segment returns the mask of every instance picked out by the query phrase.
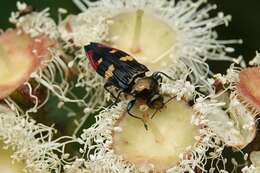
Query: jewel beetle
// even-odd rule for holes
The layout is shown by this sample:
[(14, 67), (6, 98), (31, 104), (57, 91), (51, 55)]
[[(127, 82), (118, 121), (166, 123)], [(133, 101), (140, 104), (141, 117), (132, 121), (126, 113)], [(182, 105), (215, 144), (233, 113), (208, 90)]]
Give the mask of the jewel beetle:
[[(141, 99), (145, 101), (145, 102), (148, 107), (157, 111), (163, 108), (166, 103), (163, 97), (159, 92), (160, 83), (162, 82), (162, 75), (170, 79), (173, 79), (166, 74), (162, 72), (155, 72), (150, 76), (146, 76), (146, 74), (149, 70), (146, 66), (136, 61), (132, 56), (125, 52), (121, 50), (99, 43), (92, 42), (84, 47), (85, 52), (90, 64), (98, 74), (105, 78), (106, 80), (104, 87), (116, 100), (115, 103), (117, 102), (121, 93), (125, 93), (133, 96), (135, 99), (129, 102), (127, 106), (127, 111), (129, 115), (136, 118), (141, 119), (140, 117), (134, 115), (130, 112), (134, 105), (137, 99)], [(120, 90), (116, 97), (109, 89), (112, 85)]]

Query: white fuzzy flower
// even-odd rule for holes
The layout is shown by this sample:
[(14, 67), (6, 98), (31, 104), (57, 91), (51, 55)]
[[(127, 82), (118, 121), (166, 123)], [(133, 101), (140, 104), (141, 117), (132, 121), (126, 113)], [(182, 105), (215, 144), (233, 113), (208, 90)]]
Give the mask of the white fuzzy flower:
[(58, 30), (55, 21), (51, 18), (49, 16), (49, 8), (44, 9), (40, 12), (30, 12), (24, 16), (20, 16), (20, 13), (24, 11), (28, 7), (26, 3), (20, 3), (18, 0), (17, 4), (18, 12), (13, 12), (11, 13), (10, 22), (16, 25), (16, 27), (22, 30), (22, 32), (25, 32), (33, 37), (35, 37), (43, 35), (47, 35), (49, 38), (53, 39), (57, 39), (59, 36)]
[(228, 82), (231, 86), (230, 86), (232, 90), (232, 85), (234, 88), (234, 85), (238, 83), (239, 81), (239, 73), (241, 69), (240, 67), (235, 67), (235, 64), (233, 64), (230, 66), (231, 67), (227, 69), (227, 74), (224, 76), (223, 76), (225, 79), (226, 83)]
[(198, 111), (199, 115), (197, 115), (193, 118), (193, 122), (208, 126), (213, 132), (219, 136), (226, 145), (232, 146), (238, 148), (243, 148), (253, 140), (255, 136), (255, 132), (256, 128), (255, 125), (255, 121), (253, 117), (249, 111), (245, 108), (233, 94), (232, 93), (228, 99), (229, 101), (228, 103), (222, 102), (215, 100), (210, 100), (204, 99), (197, 100), (196, 104), (194, 105), (194, 109)]
[(252, 165), (248, 166), (247, 166), (242, 169), (242, 173), (259, 173), (260, 170), (255, 167)]
[[(99, 0), (94, 2), (87, 0), (74, 0), (77, 6), (85, 12), (76, 17), (76, 24), (75, 32), (68, 34), (83, 40), (78, 42), (82, 45), (89, 43), (91, 41), (106, 41), (110, 23), (113, 23), (113, 17), (137, 9), (141, 9), (153, 15), (166, 22), (166, 24), (170, 26), (175, 33), (175, 39), (171, 48), (170, 49), (172, 60), (181, 59), (191, 68), (196, 75), (198, 80), (203, 77), (204, 74), (208, 72), (208, 65), (204, 62), (206, 59), (217, 60), (229, 60), (233, 61), (233, 59), (226, 56), (226, 52), (234, 51), (233, 49), (225, 46), (226, 44), (237, 43), (237, 41), (231, 40), (223, 41), (225, 40), (217, 40), (217, 34), (213, 29), (223, 24), (227, 26), (231, 16), (224, 16), (221, 11), (216, 17), (209, 18), (209, 14), (212, 10), (216, 9), (216, 5), (209, 5), (203, 6), (206, 0), (199, 0), (195, 2), (188, 0), (178, 2), (162, 0), (135, 0), (131, 1), (123, 0)], [(78, 27), (84, 27), (84, 30), (80, 30)], [(120, 36), (119, 38), (114, 38), (121, 40)], [(92, 37), (88, 35), (93, 34)]]
[(93, 10), (90, 9), (84, 13), (81, 13), (77, 15), (71, 15), (64, 21), (63, 21), (59, 27), (59, 31), (63, 39), (68, 42), (73, 39), (74, 44), (78, 46), (82, 46), (87, 44), (90, 42), (101, 42), (101, 41), (106, 39), (106, 35), (108, 31), (108, 25), (106, 21), (107, 17), (103, 15), (102, 11), (97, 10), (93, 9)]
[[(11, 56), (7, 58), (19, 59), (22, 55), (25, 58), (31, 59), (31, 66), (27, 67), (22, 66), (20, 70), (29, 71), (25, 74), (17, 77), (23, 78), (22, 82), (32, 79), (48, 89), (46, 98), (41, 105), (38, 105), (38, 98), (34, 95), (32, 90), (34, 89), (29, 82), (25, 83), (29, 88), (30, 92), (29, 95), (35, 99), (35, 108), (39, 108), (48, 100), (50, 93), (55, 94), (62, 102), (77, 102), (82, 105), (85, 104), (83, 95), (81, 100), (71, 96), (71, 89), (75, 86), (68, 80), (70, 73), (71, 73), (67, 63), (71, 60), (69, 56), (64, 53), (62, 45), (59, 42), (60, 33), (58, 32), (58, 28), (54, 20), (49, 17), (49, 9), (47, 8), (39, 12), (30, 11), (26, 15), (19, 15), (29, 7), (18, 2), (17, 5), (19, 11), (12, 14), (10, 21), (16, 25), (16, 30), (7, 32), (2, 34), (3, 39), (14, 39), (11, 41), (17, 40), (20, 44), (8, 44), (6, 49), (19, 49), (19, 56), (15, 54), (6, 53), (6, 55), (2, 52), (1, 56)], [(17, 70), (11, 68), (17, 67), (14, 60), (12, 65), (7, 66), (7, 70), (12, 71)], [(16, 87), (16, 88), (23, 84), (17, 79), (20, 83)], [(21, 43), (25, 45), (24, 47), (20, 47)], [(32, 68), (30, 71), (26, 68)]]
[(260, 152), (258, 151), (252, 151), (250, 154), (250, 161), (253, 163), (249, 166), (247, 166), (242, 169), (242, 172), (245, 173), (258, 173), (260, 170)]
[(171, 83), (163, 83), (161, 86), (162, 93), (166, 94), (169, 93), (173, 93), (175, 95), (177, 100), (186, 99), (184, 100), (189, 100), (193, 99), (193, 97), (195, 93), (195, 86), (194, 86), (189, 82), (184, 79), (180, 79), (176, 81)]
[[(236, 43), (239, 41), (231, 40), (224, 41), (222, 40), (217, 40), (217, 34), (213, 29), (221, 25), (228, 25), (231, 16), (224, 16), (221, 11), (217, 16), (211, 18), (209, 14), (211, 11), (216, 9), (216, 5), (204, 5), (205, 1), (201, 0), (194, 2), (190, 0), (180, 1), (179, 2), (162, 0), (135, 0), (131, 1), (125, 0), (99, 0), (95, 2), (84, 0), (74, 0), (75, 3), (83, 12), (77, 15), (69, 15), (59, 26), (59, 30), (61, 37), (66, 43), (67, 48), (71, 48), (75, 47), (81, 48), (91, 42), (104, 42), (130, 53), (132, 49), (128, 49), (130, 43), (132, 39), (132, 33), (128, 33), (136, 26), (127, 24), (127, 22), (133, 23), (131, 18), (125, 17), (124, 19), (124, 14), (130, 14), (135, 17), (135, 11), (142, 10), (148, 16), (144, 16), (144, 22), (154, 20), (151, 25), (141, 25), (144, 29), (142, 38), (142, 43), (147, 50), (140, 54), (137, 53), (134, 57), (143, 64), (149, 67), (151, 71), (162, 71), (166, 72), (174, 78), (180, 78), (179, 74), (173, 72), (175, 68), (179, 68), (180, 64), (184, 64), (180, 71), (188, 73), (192, 82), (195, 83), (199, 82), (204, 84), (203, 88), (206, 90), (211, 90), (210, 85), (206, 79), (209, 71), (208, 65), (204, 62), (208, 59), (213, 60), (226, 60), (233, 61), (233, 58), (228, 57), (226, 53), (234, 50), (225, 44)], [(98, 105), (103, 105), (108, 98), (103, 89), (104, 82), (89, 65), (88, 61), (83, 49), (76, 52), (74, 61), (70, 65), (74, 64), (80, 69), (77, 86), (84, 86), (88, 93), (95, 87), (94, 95), (96, 99), (93, 100), (93, 104), (89, 103), (90, 107), (94, 108)], [(120, 20), (127, 20), (120, 24), (113, 25)], [(155, 30), (149, 27), (156, 27), (159, 28)], [(119, 28), (124, 25), (126, 28)], [(121, 15), (122, 19), (117, 17)]]
[[(172, 157), (181, 151), (184, 146), (180, 146), (183, 142), (179, 143), (179, 138), (183, 141), (187, 140), (190, 136), (196, 141), (194, 145), (187, 146), (183, 153), (178, 156), (180, 160), (179, 164), (172, 163), (173, 166), (164, 171), (168, 173), (185, 172), (193, 173), (195, 168), (203, 168), (207, 159), (206, 151), (210, 148), (214, 149), (215, 152), (210, 155), (212, 159), (218, 158), (221, 154), (223, 147), (221, 144), (220, 139), (210, 128), (203, 128), (195, 132), (198, 127), (192, 130), (192, 132), (186, 130), (192, 127), (191, 120), (186, 118), (189, 108), (180, 106), (181, 101), (172, 101), (167, 104), (165, 110), (161, 111), (169, 111), (156, 116), (163, 118), (157, 121), (157, 125), (162, 126), (158, 132), (155, 127), (157, 126), (148, 120), (148, 130), (146, 133), (141, 121), (131, 118), (133, 117), (123, 118), (124, 113), (127, 106), (126, 102), (120, 102), (117, 106), (103, 111), (98, 115), (96, 117), (96, 123), (89, 128), (84, 130), (80, 138), (78, 139), (82, 146), (80, 150), (83, 156), (87, 156), (92, 164), (91, 168), (93, 171), (98, 173), (105, 172), (117, 173), (124, 172), (128, 173), (133, 172), (144, 172), (148, 170), (156, 170), (156, 166), (152, 162), (153, 159), (149, 160), (150, 155), (157, 153), (154, 159), (164, 158), (165, 150), (171, 152), (175, 151)], [(137, 141), (142, 141), (138, 147), (148, 152), (147, 155), (147, 160), (140, 155), (132, 163), (127, 159), (131, 159), (131, 151), (135, 156), (137, 151), (135, 152), (130, 149)], [(158, 149), (153, 149), (149, 136), (154, 133), (155, 141), (163, 141)], [(166, 127), (170, 121), (174, 121), (175, 126), (170, 126), (175, 128)], [(116, 134), (120, 136), (123, 132), (122, 141), (115, 136)], [(121, 142), (125, 142), (126, 144), (122, 144), (124, 149), (120, 148)], [(171, 114), (177, 119), (172, 118), (168, 119)], [(133, 128), (132, 126), (135, 121), (137, 126)], [(152, 147), (149, 151), (144, 147)], [(121, 125), (117, 124), (124, 119)], [(131, 147), (129, 148), (124, 148), (125, 145)], [(181, 126), (177, 127), (177, 124), (182, 124)], [(175, 131), (179, 135), (175, 136)], [(183, 119), (176, 118), (179, 116)], [(167, 135), (167, 139), (163, 138)], [(164, 159), (159, 162), (164, 162)], [(168, 95), (170, 92), (168, 89)], [(125, 128), (131, 128), (128, 130)], [(192, 115), (191, 111), (189, 114)], [(135, 135), (135, 130), (137, 134)]]
[(255, 58), (250, 61), (249, 63), (251, 66), (255, 65), (256, 66), (260, 66), (260, 53), (258, 52), (256, 52), (256, 54)]
[[(52, 140), (54, 132), (54, 129), (46, 126), (42, 124), (38, 124), (33, 120), (26, 116), (20, 115), (6, 107), (7, 106), (0, 105), (0, 139), (3, 140), (4, 144), (6, 148), (10, 148), (15, 151), (12, 156), (11, 156), (13, 160), (24, 161), (26, 165), (25, 170), (30, 173), (45, 173), (52, 172), (59, 173), (62, 165), (62, 161), (58, 155), (61, 154), (65, 154), (63, 149), (65, 143), (59, 142), (59, 139), (55, 140)], [(72, 139), (68, 137), (63, 137), (63, 142), (66, 138), (70, 140)]]

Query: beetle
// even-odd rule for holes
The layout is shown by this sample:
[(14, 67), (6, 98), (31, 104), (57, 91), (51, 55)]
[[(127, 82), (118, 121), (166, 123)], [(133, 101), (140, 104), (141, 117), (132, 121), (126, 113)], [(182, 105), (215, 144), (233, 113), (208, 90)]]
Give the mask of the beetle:
[[(163, 81), (161, 75), (173, 80), (170, 76), (162, 72), (155, 72), (150, 76), (146, 76), (146, 74), (149, 70), (146, 66), (136, 61), (132, 56), (125, 52), (121, 50), (99, 43), (92, 42), (84, 47), (85, 52), (90, 64), (98, 74), (105, 78), (106, 82), (104, 86), (105, 90), (109, 92), (116, 99), (114, 103), (118, 101), (121, 93), (125, 93), (133, 96), (135, 99), (129, 102), (127, 106), (127, 111), (129, 115), (135, 118), (143, 119), (139, 117), (134, 115), (130, 112), (134, 105), (137, 99), (143, 100), (148, 107), (152, 109), (159, 110), (163, 108), (165, 104), (163, 96), (159, 92), (160, 83)], [(117, 96), (116, 96), (108, 89), (112, 86), (114, 86), (120, 90)]]

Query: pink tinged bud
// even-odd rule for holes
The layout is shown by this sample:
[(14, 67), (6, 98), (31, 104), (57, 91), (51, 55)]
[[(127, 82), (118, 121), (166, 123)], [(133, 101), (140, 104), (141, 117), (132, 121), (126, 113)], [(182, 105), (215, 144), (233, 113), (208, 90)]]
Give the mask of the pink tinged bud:
[(241, 71), (240, 74), (240, 81), (237, 87), (239, 94), (241, 98), (242, 99), (248, 103), (252, 108), (260, 111), (260, 67), (254, 67), (252, 68), (247, 68)]
[(24, 33), (18, 34), (17, 30), (8, 30), (0, 36), (0, 99), (2, 99), (10, 94), (14, 91), (25, 82), (29, 80), (31, 74), (41, 67), (42, 61), (47, 58), (48, 54), (48, 48), (53, 45), (50, 40), (46, 36), (42, 36), (34, 38), (32, 38), (28, 35)]

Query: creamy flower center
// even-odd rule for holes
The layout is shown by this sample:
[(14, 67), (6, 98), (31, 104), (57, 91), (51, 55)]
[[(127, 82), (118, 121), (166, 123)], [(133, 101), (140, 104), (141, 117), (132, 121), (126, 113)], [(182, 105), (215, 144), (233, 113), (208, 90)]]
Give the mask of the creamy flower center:
[(126, 12), (119, 14), (111, 19), (111, 24), (109, 27), (108, 39), (111, 46), (114, 46), (129, 53), (135, 57), (139, 61), (145, 65), (152, 70), (156, 70), (160, 69), (165, 66), (170, 62), (170, 54), (173, 48), (175, 41), (175, 32), (166, 22), (147, 12), (142, 10), (137, 10), (130, 12)]
[[(193, 147), (196, 142), (195, 138), (199, 133), (199, 128), (191, 124), (191, 118), (194, 113), (192, 109), (183, 101), (170, 101), (162, 111), (157, 113), (153, 119), (146, 118), (146, 122), (148, 126), (148, 130), (145, 130), (143, 122), (130, 116), (126, 113), (118, 123), (117, 128), (121, 129), (114, 132), (113, 137), (113, 149), (118, 155), (122, 155), (124, 159), (136, 165), (140, 170), (145, 171), (154, 170), (159, 171), (166, 170), (175, 165), (180, 161), (182, 155), (188, 154), (189, 150)], [(132, 112), (136, 115), (143, 115), (136, 107)], [(149, 114), (154, 113), (150, 109)]]
[(0, 168), (1, 172), (6, 173), (23, 173), (24, 171), (25, 165), (21, 162), (14, 162), (11, 160), (11, 156), (12, 152), (10, 149), (6, 150), (5, 150), (2, 148), (3, 146), (0, 141)]

